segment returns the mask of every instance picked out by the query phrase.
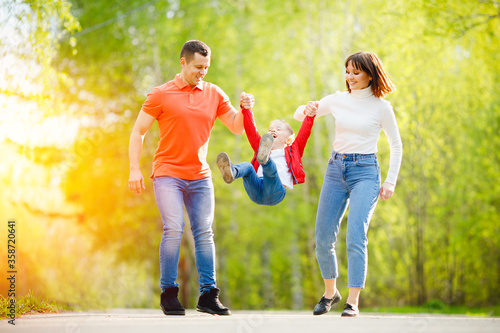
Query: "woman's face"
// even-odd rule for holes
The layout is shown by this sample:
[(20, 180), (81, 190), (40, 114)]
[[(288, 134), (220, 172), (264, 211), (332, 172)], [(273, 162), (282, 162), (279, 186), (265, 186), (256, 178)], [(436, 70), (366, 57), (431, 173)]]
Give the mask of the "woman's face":
[(349, 62), (346, 68), (345, 78), (351, 90), (358, 90), (366, 88), (369, 86), (370, 81), (373, 78), (364, 71), (353, 67), (352, 62)]

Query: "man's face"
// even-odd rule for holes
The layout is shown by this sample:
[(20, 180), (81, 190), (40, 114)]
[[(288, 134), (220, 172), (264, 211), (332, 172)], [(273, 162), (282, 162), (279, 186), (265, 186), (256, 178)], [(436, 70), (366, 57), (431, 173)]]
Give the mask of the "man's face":
[(181, 77), (184, 82), (192, 87), (198, 85), (203, 79), (207, 73), (210, 65), (210, 55), (205, 57), (198, 53), (195, 53), (193, 58), (189, 62), (184, 58), (180, 58), (181, 68)]

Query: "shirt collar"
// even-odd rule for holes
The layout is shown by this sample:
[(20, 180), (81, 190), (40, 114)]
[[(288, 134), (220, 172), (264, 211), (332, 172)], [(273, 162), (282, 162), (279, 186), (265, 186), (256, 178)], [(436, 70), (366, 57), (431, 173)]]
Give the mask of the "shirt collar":
[[(178, 90), (182, 90), (186, 87), (190, 87), (188, 84), (184, 83), (184, 81), (180, 78), (180, 74), (176, 74), (175, 78), (174, 79), (174, 84), (180, 89)], [(191, 89), (198, 88), (199, 90), (203, 90), (203, 81), (202, 81), (197, 85), (195, 86)]]
[(351, 90), (350, 95), (354, 98), (360, 99), (367, 98), (374, 95), (370, 85), (366, 88), (357, 90)]

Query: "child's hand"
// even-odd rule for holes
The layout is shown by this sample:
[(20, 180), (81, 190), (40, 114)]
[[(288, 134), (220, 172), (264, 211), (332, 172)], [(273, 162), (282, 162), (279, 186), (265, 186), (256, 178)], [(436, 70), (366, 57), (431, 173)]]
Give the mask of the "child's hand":
[(240, 106), (243, 108), (248, 109), (252, 109), (254, 105), (255, 101), (254, 97), (253, 95), (248, 93), (242, 92), (240, 96)]
[(304, 110), (304, 114), (307, 116), (312, 117), (316, 115), (319, 107), (319, 102), (317, 101), (310, 101), (306, 106), (306, 107)]

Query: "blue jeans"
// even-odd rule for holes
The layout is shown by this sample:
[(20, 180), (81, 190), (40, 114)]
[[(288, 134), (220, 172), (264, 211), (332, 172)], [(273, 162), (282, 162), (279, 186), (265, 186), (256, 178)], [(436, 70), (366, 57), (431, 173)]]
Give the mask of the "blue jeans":
[(286, 194), (286, 189), (283, 185), (279, 177), (276, 166), (273, 160), (270, 157), (268, 163), (264, 165), (262, 163), (263, 177), (258, 177), (256, 171), (250, 162), (244, 162), (233, 166), (236, 171), (235, 179), (242, 177), (243, 179), (244, 187), (250, 199), (254, 202), (260, 205), (273, 206), (283, 201)]
[(368, 242), (367, 235), (370, 220), (377, 204), (380, 187), (380, 171), (376, 154), (340, 154), (333, 152), (327, 167), (318, 206), (315, 230), (316, 252), (318, 262), (323, 279), (332, 279), (338, 277), (338, 267), (335, 248), (341, 221), (349, 204), (350, 208), (347, 221), (346, 245), (348, 262), (348, 287), (357, 288), (364, 288), (366, 278), (368, 259), (367, 246)]
[(161, 276), (160, 285), (163, 292), (166, 288), (179, 286), (176, 282), (180, 251), (181, 240), (185, 224), (184, 219), (183, 205), (184, 203), (190, 221), (195, 247), (195, 261), (199, 278), (200, 292), (208, 291), (216, 286), (214, 235), (212, 229), (212, 224), (214, 217), (214, 190), (211, 177), (198, 180), (185, 180), (173, 177), (154, 177), (153, 183), (156, 200), (163, 222), (163, 232), (159, 249), (160, 269)]

